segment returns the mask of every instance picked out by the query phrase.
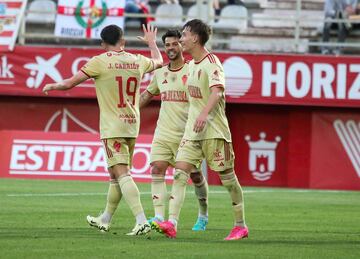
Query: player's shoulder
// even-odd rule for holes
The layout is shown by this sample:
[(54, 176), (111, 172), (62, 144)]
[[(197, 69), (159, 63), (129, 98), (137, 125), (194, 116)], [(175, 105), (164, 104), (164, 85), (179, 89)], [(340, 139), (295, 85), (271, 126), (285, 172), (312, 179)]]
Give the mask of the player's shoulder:
[(169, 71), (168, 64), (166, 64), (161, 67), (155, 70), (154, 69), (154, 74), (163, 74), (161, 73), (167, 72)]
[(208, 53), (208, 54), (205, 58), (205, 63), (210, 64), (221, 64), (220, 60), (219, 59), (216, 55), (212, 53)]

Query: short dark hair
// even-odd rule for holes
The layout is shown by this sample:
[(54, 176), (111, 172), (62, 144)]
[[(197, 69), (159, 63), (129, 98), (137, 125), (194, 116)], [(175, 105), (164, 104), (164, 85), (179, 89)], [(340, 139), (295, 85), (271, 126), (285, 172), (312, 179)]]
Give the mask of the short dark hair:
[(112, 24), (113, 25), (109, 25), (103, 28), (100, 34), (102, 40), (106, 43), (114, 46), (122, 39), (123, 35), (123, 31), (119, 26)]
[(185, 23), (184, 27), (183, 25), (183, 29), (184, 29), (188, 27), (192, 33), (194, 33), (198, 35), (199, 36), (199, 40), (201, 45), (204, 46), (209, 39), (209, 38), (211, 34), (211, 28), (205, 23), (202, 20), (198, 19), (194, 19)]
[(162, 40), (164, 44), (167, 37), (174, 37), (179, 39), (181, 38), (181, 34), (179, 30), (175, 29), (170, 29), (162, 36)]

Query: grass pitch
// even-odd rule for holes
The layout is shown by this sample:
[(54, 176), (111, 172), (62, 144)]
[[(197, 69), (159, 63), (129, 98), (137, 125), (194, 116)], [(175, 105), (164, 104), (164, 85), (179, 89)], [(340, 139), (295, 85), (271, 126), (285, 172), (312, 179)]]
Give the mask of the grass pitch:
[[(210, 202), (208, 231), (202, 232), (192, 232), (191, 228), (197, 217), (197, 203), (192, 186), (188, 186), (186, 200), (182, 210), (177, 240), (170, 240), (157, 233), (153, 233), (148, 237), (131, 237), (124, 235), (134, 226), (134, 220), (127, 205), (122, 200), (113, 220), (112, 228), (109, 233), (102, 233), (88, 226), (85, 219), (87, 214), (96, 215), (104, 208), (108, 183), (104, 182), (88, 182), (0, 179), (0, 258), (218, 258), (360, 258), (360, 192), (308, 191), (273, 188), (245, 188), (246, 219), (250, 230), (249, 238), (238, 241), (222, 241), (231, 229), (233, 217), (228, 195), (222, 186), (210, 186), (209, 204)], [(148, 217), (153, 215), (149, 184), (139, 184), (143, 205)]]

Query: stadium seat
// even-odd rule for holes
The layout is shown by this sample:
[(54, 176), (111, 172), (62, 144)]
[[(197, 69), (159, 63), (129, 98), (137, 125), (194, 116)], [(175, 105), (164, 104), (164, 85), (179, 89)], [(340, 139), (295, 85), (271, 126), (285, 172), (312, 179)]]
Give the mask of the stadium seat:
[(177, 4), (160, 4), (157, 8), (155, 14), (155, 20), (156, 21), (152, 22), (155, 26), (162, 28), (174, 27), (179, 26), (182, 24), (183, 9), (181, 5)]
[(200, 9), (199, 10), (197, 4), (192, 5), (189, 9), (187, 15), (187, 21), (197, 18), (198, 19), (212, 23), (214, 19), (215, 13), (214, 9), (212, 7), (209, 12), (208, 14), (209, 5), (206, 3), (200, 5)]
[(217, 29), (236, 30), (238, 33), (238, 31), (247, 29), (248, 21), (247, 22), (248, 15), (248, 11), (245, 6), (235, 5), (229, 5), (224, 7), (221, 11), (220, 16), (218, 21), (212, 23), (212, 27), (216, 30)]
[(47, 24), (48, 23), (55, 23), (56, 14), (57, 10), (56, 3), (50, 0), (35, 0), (29, 4), (28, 12), (26, 17), (26, 21), (28, 22), (35, 23)]

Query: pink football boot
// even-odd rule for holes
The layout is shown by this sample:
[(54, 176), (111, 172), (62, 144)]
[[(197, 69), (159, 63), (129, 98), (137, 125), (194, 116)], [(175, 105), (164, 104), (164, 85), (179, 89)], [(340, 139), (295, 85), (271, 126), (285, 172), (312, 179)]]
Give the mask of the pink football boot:
[(244, 227), (236, 226), (231, 230), (230, 234), (223, 240), (239, 240), (237, 239), (247, 238), (249, 232), (247, 227)]

